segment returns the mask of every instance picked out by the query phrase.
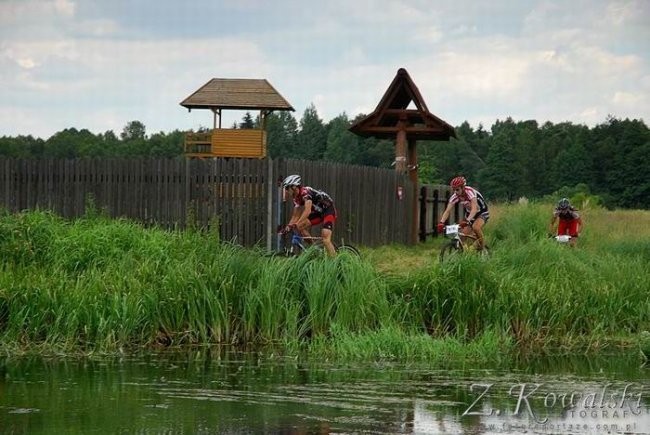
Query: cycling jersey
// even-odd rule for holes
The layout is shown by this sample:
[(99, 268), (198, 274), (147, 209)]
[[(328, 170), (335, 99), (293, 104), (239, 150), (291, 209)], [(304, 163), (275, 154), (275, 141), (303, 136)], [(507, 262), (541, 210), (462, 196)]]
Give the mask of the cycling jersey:
[(556, 207), (553, 212), (553, 216), (565, 221), (572, 220), (576, 220), (580, 219), (580, 215), (574, 207), (569, 207), (568, 209), (562, 210)]
[(489, 213), (487, 204), (482, 195), (479, 191), (469, 186), (465, 186), (463, 194), (459, 195), (453, 193), (449, 200), (450, 204), (460, 203), (465, 209), (466, 219), (471, 211), (471, 200), (476, 198), (478, 207), (477, 214), (472, 218), (482, 217), (486, 222), (489, 217)]
[(303, 207), (308, 199), (312, 201), (312, 211), (321, 212), (325, 209), (330, 207), (333, 205), (333, 201), (327, 193), (317, 190), (307, 186), (300, 187), (298, 195), (293, 198), (294, 207)]
[(307, 186), (302, 186), (297, 195), (293, 197), (294, 208), (303, 207), (307, 200), (312, 200), (312, 206), (308, 219), (312, 225), (317, 225), (323, 223), (323, 227), (331, 230), (336, 218), (336, 210), (334, 206), (334, 202), (328, 194), (322, 191), (317, 190)]

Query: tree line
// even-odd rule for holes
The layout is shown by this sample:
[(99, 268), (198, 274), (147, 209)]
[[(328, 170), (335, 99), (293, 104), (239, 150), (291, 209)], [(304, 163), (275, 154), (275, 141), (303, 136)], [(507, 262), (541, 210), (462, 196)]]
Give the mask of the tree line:
[[(515, 121), (510, 118), (497, 120), (488, 131), (481, 125), (474, 129), (467, 121), (454, 128), (458, 137), (449, 141), (418, 141), (419, 176), (422, 183), (445, 183), (458, 174), (466, 176), (470, 185), (478, 187), (488, 200), (515, 200), (520, 197), (565, 196), (586, 195), (608, 207), (650, 208), (650, 131), (643, 120), (608, 117), (604, 122), (591, 128), (569, 122), (539, 124), (536, 120)], [(268, 154), (273, 158), (285, 157), (391, 168), (394, 160), (394, 141), (359, 137), (349, 131), (350, 125), (364, 115), (351, 119), (344, 113), (324, 123), (312, 104), (305, 110), (299, 121), (291, 112), (271, 113), (266, 120)], [(118, 136), (112, 130), (97, 135), (85, 129), (69, 128), (56, 133), (46, 140), (30, 136), (0, 137), (0, 156), (22, 158), (135, 157), (182, 157), (184, 133), (178, 130), (147, 135), (145, 125), (139, 121), (130, 121)], [(239, 123), (234, 123), (231, 128), (258, 128), (259, 120), (247, 112)]]

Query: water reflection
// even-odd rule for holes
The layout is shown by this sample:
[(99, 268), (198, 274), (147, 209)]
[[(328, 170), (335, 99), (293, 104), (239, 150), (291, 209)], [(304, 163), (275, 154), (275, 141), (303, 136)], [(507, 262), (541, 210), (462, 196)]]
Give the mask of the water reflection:
[(510, 367), (495, 369), (450, 365), (443, 369), (417, 365), (381, 364), (329, 364), (243, 354), (200, 351), (196, 353), (150, 355), (128, 359), (51, 360), (40, 358), (6, 360), (0, 363), (0, 433), (414, 433), (476, 434), (505, 433), (649, 433), (650, 429), (649, 403), (650, 383), (649, 370), (640, 367), (636, 359), (607, 358), (601, 359), (573, 358), (521, 361)]

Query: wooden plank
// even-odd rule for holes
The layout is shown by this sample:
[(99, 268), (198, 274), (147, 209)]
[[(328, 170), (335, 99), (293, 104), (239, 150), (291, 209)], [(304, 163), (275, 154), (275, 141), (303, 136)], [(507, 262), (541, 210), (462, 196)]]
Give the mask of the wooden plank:
[(214, 173), (211, 196), (213, 203), (213, 215), (218, 217), (220, 239), (224, 239), (224, 229), (222, 216), (223, 210), (222, 190), (223, 186), (222, 179), (222, 159), (213, 159), (213, 169)]
[(223, 187), (224, 211), (224, 217), (226, 225), (227, 234), (226, 238), (232, 241), (235, 234), (235, 224), (233, 220), (234, 196), (233, 186), (234, 180), (233, 181), (234, 173), (234, 163), (233, 159), (224, 159), (224, 171), (222, 175)]

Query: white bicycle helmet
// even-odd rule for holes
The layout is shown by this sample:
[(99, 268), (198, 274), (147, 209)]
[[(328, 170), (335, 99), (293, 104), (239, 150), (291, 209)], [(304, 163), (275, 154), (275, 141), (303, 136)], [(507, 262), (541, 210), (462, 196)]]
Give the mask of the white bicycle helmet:
[(283, 189), (284, 188), (292, 186), (300, 186), (302, 183), (301, 176), (299, 175), (288, 175), (284, 180), (282, 184)]

